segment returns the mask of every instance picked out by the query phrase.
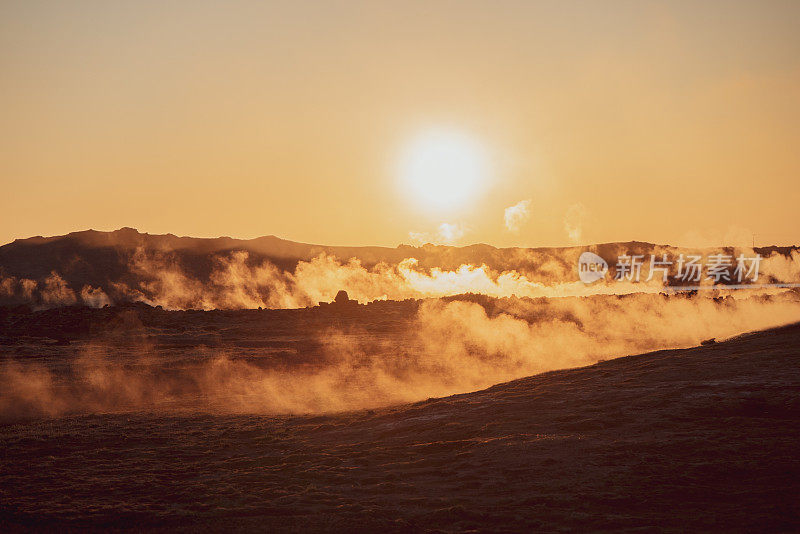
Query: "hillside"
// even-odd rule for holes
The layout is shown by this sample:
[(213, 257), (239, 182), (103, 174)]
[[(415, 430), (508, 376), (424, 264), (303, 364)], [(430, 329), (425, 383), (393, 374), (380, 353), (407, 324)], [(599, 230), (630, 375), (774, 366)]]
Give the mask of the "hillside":
[(0, 427), (1, 524), (7, 529), (33, 526), (158, 527), (171, 530), (216, 528), (256, 530), (455, 531), (473, 530), (558, 531), (570, 530), (793, 531), (800, 528), (800, 461), (797, 456), (800, 422), (800, 325), (793, 325), (692, 349), (663, 351), (616, 359), (583, 368), (545, 373), (476, 392), (396, 407), (334, 416), (295, 417), (129, 414), (79, 416)]

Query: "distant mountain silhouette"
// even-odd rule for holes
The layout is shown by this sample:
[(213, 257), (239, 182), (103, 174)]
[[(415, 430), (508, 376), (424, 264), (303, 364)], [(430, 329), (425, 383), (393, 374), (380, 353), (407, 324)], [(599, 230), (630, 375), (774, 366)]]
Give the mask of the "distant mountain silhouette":
[[(236, 251), (247, 251), (253, 258), (271, 261), (282, 268), (291, 269), (300, 261), (308, 261), (324, 253), (344, 261), (353, 258), (359, 259), (367, 268), (381, 262), (394, 264), (411, 257), (418, 259), (422, 268), (457, 269), (461, 264), (486, 265), (497, 270), (516, 269), (522, 272), (536, 268), (539, 262), (525, 257), (530, 253), (557, 258), (563, 257), (565, 251), (588, 248), (578, 247), (499, 248), (484, 244), (456, 246), (426, 244), (422, 246), (400, 245), (396, 248), (372, 246), (345, 247), (300, 243), (282, 239), (272, 235), (246, 240), (228, 237), (208, 238), (181, 237), (170, 234), (148, 234), (127, 227), (111, 232), (89, 230), (71, 233), (61, 236), (19, 239), (0, 247), (0, 266), (6, 274), (21, 277), (40, 277), (70, 265), (70, 271), (76, 271), (118, 274), (127, 261), (127, 254), (139, 248), (150, 251), (178, 253), (190, 260), (199, 260), (204, 256), (224, 254)], [(650, 243), (632, 241), (625, 243), (612, 243), (597, 245), (592, 248), (615, 250), (622, 244), (634, 251), (649, 251), (654, 245)]]
[[(512, 271), (534, 281), (545, 280), (576, 281), (575, 266), (581, 251), (590, 250), (610, 260), (621, 252), (649, 255), (658, 245), (643, 242), (609, 243), (583, 247), (499, 248), (484, 244), (461, 246), (425, 245), (421, 247), (402, 245), (395, 248), (367, 246), (357, 247), (330, 246), (293, 242), (272, 235), (246, 240), (227, 237), (211, 238), (178, 237), (172, 234), (156, 235), (139, 232), (131, 227), (109, 232), (89, 230), (60, 236), (20, 239), (0, 247), (0, 305), (27, 304), (48, 306), (91, 302), (95, 295), (90, 291), (81, 296), (81, 290), (101, 290), (102, 300), (94, 299), (94, 305), (102, 305), (107, 295), (112, 303), (147, 297), (152, 276), (168, 266), (202, 285), (212, 279), (221, 258), (244, 252), (246, 265), (255, 266), (268, 262), (284, 273), (291, 273), (300, 262), (307, 262), (324, 255), (343, 263), (355, 258), (368, 270), (381, 263), (394, 266), (411, 257), (418, 260), (417, 269), (428, 270), (435, 268), (452, 271), (463, 265), (485, 266), (497, 272)], [(159, 257), (160, 264), (143, 271), (135, 268), (137, 260)], [(758, 249), (765, 255), (772, 252), (789, 253), (792, 247)], [(67, 295), (71, 290), (77, 297)]]

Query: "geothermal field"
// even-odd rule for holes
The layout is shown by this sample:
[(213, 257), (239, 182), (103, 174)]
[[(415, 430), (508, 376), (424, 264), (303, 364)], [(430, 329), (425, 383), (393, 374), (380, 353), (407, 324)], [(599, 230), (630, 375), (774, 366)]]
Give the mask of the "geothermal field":
[[(687, 291), (659, 282), (577, 282), (578, 249), (497, 249), (487, 246), (338, 249), (276, 240), (207, 240), (148, 235), (127, 229), (16, 241), (0, 248), (0, 448), (0, 524), (5, 531), (80, 529), (394, 531), (682, 530), (793, 531), (800, 528), (800, 291), (791, 284), (798, 274), (798, 251), (792, 248), (747, 250), (763, 256), (760, 287), (729, 289), (723, 284)], [(661, 253), (672, 249), (641, 242), (592, 246), (601, 257), (629, 250)]]
[(192, 1), (0, 0), (0, 532), (290, 532), (295, 533), (800, 532), (800, 0), (637, 1), (265, 0)]

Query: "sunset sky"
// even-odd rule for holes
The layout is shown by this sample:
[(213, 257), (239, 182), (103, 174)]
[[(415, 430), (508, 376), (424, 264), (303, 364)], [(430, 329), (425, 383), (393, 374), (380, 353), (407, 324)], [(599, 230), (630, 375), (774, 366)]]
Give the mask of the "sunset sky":
[(426, 241), (529, 246), (632, 240), (689, 245), (716, 245), (738, 241), (785, 244), (800, 242), (800, 2), (625, 2), (567, 1), (465, 2), (169, 2), (41, 2), (28, 0), (0, 2), (0, 181), (0, 241), (87, 229), (110, 230), (129, 225), (150, 233), (247, 238), (270, 234), (298, 241), (342, 245), (389, 245)]

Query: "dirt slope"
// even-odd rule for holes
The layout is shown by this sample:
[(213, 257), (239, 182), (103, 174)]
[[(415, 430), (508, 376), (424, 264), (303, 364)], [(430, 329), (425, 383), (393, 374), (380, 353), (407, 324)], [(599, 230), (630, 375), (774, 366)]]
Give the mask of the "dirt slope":
[(151, 414), (88, 416), (41, 421), (0, 427), (0, 523), (6, 530), (49, 526), (187, 529), (315, 530), (382, 531), (404, 530), (483, 531), (627, 530), (656, 527), (668, 530), (797, 531), (800, 521), (800, 324), (708, 346), (633, 356), (578, 369), (553, 372), (496, 386), (484, 391), (383, 410), (326, 417), (203, 416), (165, 417)]

